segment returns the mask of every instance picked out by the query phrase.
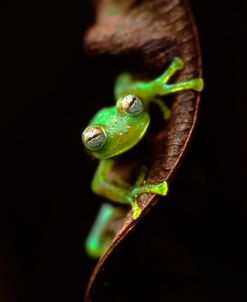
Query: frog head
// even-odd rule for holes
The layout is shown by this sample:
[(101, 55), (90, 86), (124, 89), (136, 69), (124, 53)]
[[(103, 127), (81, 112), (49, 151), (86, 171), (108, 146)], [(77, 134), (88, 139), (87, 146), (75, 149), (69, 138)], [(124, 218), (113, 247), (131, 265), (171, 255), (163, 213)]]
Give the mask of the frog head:
[(82, 133), (82, 140), (85, 146), (97, 159), (104, 159), (111, 158), (127, 151), (136, 145), (143, 137), (147, 130), (150, 121), (150, 117), (148, 113), (144, 111), (143, 101), (135, 95), (128, 95), (117, 100), (116, 106), (104, 108), (102, 109), (93, 117), (88, 126)]

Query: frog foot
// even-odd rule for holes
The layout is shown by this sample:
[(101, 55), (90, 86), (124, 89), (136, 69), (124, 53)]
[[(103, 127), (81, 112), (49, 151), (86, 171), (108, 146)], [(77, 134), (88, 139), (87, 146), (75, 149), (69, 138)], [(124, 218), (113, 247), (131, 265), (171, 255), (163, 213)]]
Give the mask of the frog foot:
[(176, 57), (162, 75), (155, 80), (154, 80), (150, 86), (150, 90), (153, 90), (153, 93), (161, 96), (164, 95), (177, 92), (179, 91), (190, 90), (198, 91), (199, 92), (203, 90), (204, 84), (203, 79), (201, 78), (195, 78), (182, 82), (180, 82), (172, 84), (168, 84), (168, 82), (176, 72), (183, 69), (185, 65), (184, 61), (180, 58)]
[(168, 190), (168, 186), (166, 181), (164, 181), (158, 184), (146, 184), (139, 186), (137, 186), (132, 190), (130, 198), (130, 203), (132, 207), (133, 214), (133, 218), (134, 220), (138, 219), (141, 214), (142, 210), (139, 206), (137, 202), (138, 196), (143, 193), (152, 193), (164, 196), (167, 195)]
[(142, 212), (142, 210), (139, 206), (136, 200), (132, 203), (132, 214), (133, 212), (132, 216), (133, 220), (134, 220), (138, 219)]
[(154, 193), (164, 196), (166, 196), (168, 191), (168, 187), (167, 182), (164, 181), (157, 185), (154, 191)]

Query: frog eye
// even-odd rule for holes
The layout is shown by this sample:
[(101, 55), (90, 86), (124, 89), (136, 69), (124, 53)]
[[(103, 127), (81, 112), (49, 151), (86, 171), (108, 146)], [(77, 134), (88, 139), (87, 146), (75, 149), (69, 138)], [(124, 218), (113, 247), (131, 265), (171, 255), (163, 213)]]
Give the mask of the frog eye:
[(132, 115), (136, 115), (140, 114), (143, 110), (143, 104), (141, 100), (141, 99), (136, 96), (132, 95), (126, 95), (122, 100), (122, 106), (124, 110), (128, 113)]
[(89, 126), (83, 131), (82, 136), (82, 140), (84, 144), (89, 150), (94, 151), (101, 149), (104, 145), (107, 137), (105, 132), (102, 126), (98, 125), (94, 126)]

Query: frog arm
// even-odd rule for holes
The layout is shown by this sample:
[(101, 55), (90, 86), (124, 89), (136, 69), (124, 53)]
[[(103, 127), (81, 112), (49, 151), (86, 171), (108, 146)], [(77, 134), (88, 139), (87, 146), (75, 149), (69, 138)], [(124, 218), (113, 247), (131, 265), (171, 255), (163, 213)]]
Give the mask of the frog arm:
[[(140, 215), (142, 211), (138, 204), (138, 198), (141, 193), (154, 193), (162, 195), (167, 195), (167, 183), (163, 182), (157, 185), (143, 184), (146, 173), (146, 168), (142, 166), (134, 186), (127, 186), (125, 182), (117, 181), (118, 185), (113, 184), (107, 179), (107, 175), (111, 170), (114, 164), (114, 160), (110, 159), (100, 161), (100, 163), (92, 182), (92, 188), (93, 192), (101, 196), (103, 196), (111, 200), (119, 203), (131, 205), (133, 213), (133, 219), (137, 219)], [(89, 256), (95, 258), (99, 258), (111, 244), (114, 235), (108, 232), (108, 227), (112, 220), (117, 219), (121, 213), (121, 209), (111, 204), (103, 204), (100, 210), (93, 227), (90, 232), (86, 240), (85, 245), (86, 250)]]
[[(101, 257), (110, 245), (113, 239), (114, 233), (109, 232), (109, 227), (111, 222), (119, 218), (122, 214), (120, 209), (114, 205), (105, 203), (101, 207), (93, 226), (88, 235), (85, 242), (85, 248), (88, 255), (93, 258), (97, 258)], [(131, 191), (129, 200), (131, 200), (133, 215), (133, 219), (137, 219), (140, 215), (142, 211), (137, 202), (137, 199), (140, 194), (148, 192), (154, 193), (162, 195), (167, 195), (167, 182), (163, 182), (158, 185), (143, 185), (135, 186), (133, 190)], [(138, 177), (139, 181), (142, 179), (142, 176)]]
[(107, 228), (113, 219), (117, 219), (120, 216), (121, 212), (117, 207), (107, 203), (104, 203), (101, 207), (92, 228), (91, 229), (88, 236), (87, 237), (85, 243), (85, 248), (88, 255), (93, 258), (97, 258), (101, 257), (106, 250), (110, 245), (111, 244), (113, 235), (107, 230)]
[[(111, 204), (104, 203), (101, 207), (93, 226), (85, 242), (85, 249), (88, 255), (93, 258), (97, 258), (101, 257), (111, 244), (113, 237), (113, 233), (109, 232), (109, 226), (113, 220), (118, 218), (121, 213), (121, 209)], [(116, 184), (112, 184), (108, 179), (108, 174), (112, 169), (114, 164), (114, 160), (110, 159), (101, 160), (99, 164), (95, 174), (91, 185), (92, 191), (96, 194), (104, 197), (112, 201), (124, 204), (129, 204), (129, 198), (128, 200), (129, 190), (130, 186), (127, 185), (125, 181), (120, 178), (116, 180)]]
[(147, 172), (147, 167), (143, 165), (142, 165), (139, 172), (136, 182), (135, 181), (135, 186), (139, 186), (142, 185), (145, 179)]
[(114, 160), (112, 159), (107, 159), (105, 160), (101, 160), (99, 164), (93, 179), (91, 186), (92, 191), (96, 194), (104, 197), (112, 201), (113, 201), (124, 204), (129, 204), (129, 198), (128, 200), (129, 191), (121, 180), (116, 181), (116, 184), (111, 183), (108, 179), (107, 175), (112, 169), (114, 164)]
[[(85, 242), (85, 248), (88, 255), (93, 258), (100, 258), (110, 245), (114, 236), (108, 230), (108, 226), (110, 225), (111, 221), (117, 218), (121, 212), (119, 208), (111, 204), (105, 203), (101, 207), (93, 226)], [(128, 193), (127, 184), (120, 178), (116, 181), (117, 185), (110, 183), (107, 177), (109, 172), (112, 170), (114, 164), (114, 160), (110, 159), (101, 160), (98, 166), (91, 185), (92, 191), (98, 195), (102, 196), (112, 201), (125, 204), (129, 202), (127, 197)]]
[(130, 197), (131, 204), (132, 208), (133, 216), (131, 217), (135, 220), (138, 219), (142, 211), (138, 204), (138, 198), (141, 194), (146, 193), (152, 193), (157, 194), (162, 196), (166, 196), (168, 191), (168, 185), (166, 181), (164, 181), (158, 184), (145, 184), (137, 186), (134, 187), (131, 192)]
[(145, 106), (154, 101), (156, 96), (162, 96), (168, 94), (191, 89), (197, 91), (202, 91), (203, 87), (203, 78), (196, 78), (186, 81), (173, 84), (166, 84), (176, 72), (184, 68), (184, 63), (182, 59), (178, 58), (174, 58), (172, 62), (162, 75), (150, 82), (134, 81), (131, 75), (127, 73), (122, 74), (118, 77), (116, 82), (114, 91), (116, 99), (117, 99), (126, 95), (131, 94), (135, 95), (141, 98)]
[(165, 196), (167, 193), (167, 183), (163, 182), (159, 184), (139, 184), (144, 181), (145, 173), (143, 169), (138, 176), (137, 183), (133, 186), (128, 188), (119, 186), (112, 183), (107, 179), (107, 174), (111, 171), (114, 164), (114, 160), (112, 159), (101, 160), (101, 161), (97, 169), (96, 173), (92, 182), (92, 191), (96, 194), (104, 197), (110, 200), (118, 203), (131, 205), (133, 213), (133, 219), (137, 219), (140, 215), (142, 211), (138, 204), (138, 198), (140, 194), (145, 193), (153, 193)]

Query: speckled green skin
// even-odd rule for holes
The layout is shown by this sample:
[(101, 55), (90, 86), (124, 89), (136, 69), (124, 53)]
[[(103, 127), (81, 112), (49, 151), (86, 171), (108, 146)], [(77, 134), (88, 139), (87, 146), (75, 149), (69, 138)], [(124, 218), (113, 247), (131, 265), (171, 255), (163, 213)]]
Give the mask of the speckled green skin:
[[(137, 202), (139, 195), (143, 193), (153, 193), (165, 196), (168, 189), (166, 181), (155, 185), (144, 184), (145, 173), (141, 172), (135, 185), (131, 186), (125, 183), (121, 180), (116, 181), (119, 185), (113, 184), (107, 180), (107, 175), (112, 168), (114, 161), (112, 158), (132, 148), (142, 139), (148, 128), (150, 121), (150, 117), (148, 113), (149, 105), (152, 102), (158, 105), (166, 121), (170, 116), (170, 110), (159, 97), (168, 94), (190, 89), (200, 91), (203, 89), (203, 80), (199, 78), (183, 82), (172, 84), (167, 84), (170, 78), (179, 70), (184, 69), (184, 62), (179, 58), (175, 58), (169, 67), (161, 76), (154, 80), (149, 82), (137, 82), (133, 80), (131, 75), (127, 73), (121, 74), (117, 79), (114, 92), (117, 101), (115, 106), (101, 109), (93, 118), (89, 124), (90, 126), (99, 125), (103, 126), (106, 133), (107, 139), (103, 147), (99, 150), (91, 152), (95, 157), (101, 160), (92, 182), (92, 188), (93, 192), (112, 201), (132, 206), (133, 219), (138, 219), (142, 211)], [(94, 226), (86, 241), (86, 249), (89, 255), (96, 258), (101, 256), (110, 244), (111, 239), (104, 237), (104, 231), (109, 221), (118, 214), (116, 208), (111, 205), (104, 205), (98, 216)], [(123, 110), (121, 102), (124, 96), (132, 94), (138, 97), (142, 100), (145, 110), (138, 115), (129, 115)]]

